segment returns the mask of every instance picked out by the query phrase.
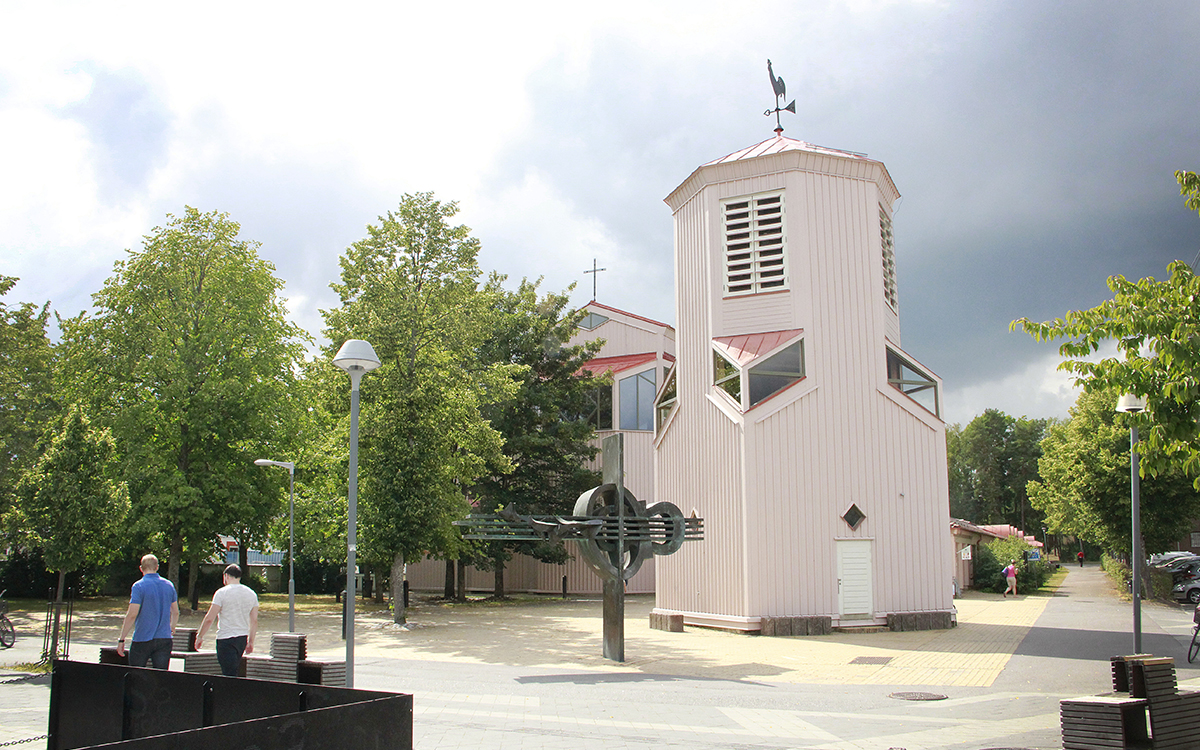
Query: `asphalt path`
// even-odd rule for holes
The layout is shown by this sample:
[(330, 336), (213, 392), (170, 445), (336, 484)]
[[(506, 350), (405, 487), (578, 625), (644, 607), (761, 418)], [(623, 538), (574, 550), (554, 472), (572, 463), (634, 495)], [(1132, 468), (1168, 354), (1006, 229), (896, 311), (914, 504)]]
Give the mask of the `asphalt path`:
[[(1074, 566), (1037, 621), (1024, 638), (993, 688), (998, 689), (1043, 691), (1057, 694), (1080, 690), (1082, 694), (1102, 692), (1104, 685), (1111, 685), (1110, 657), (1134, 653), (1132, 602), (1118, 597), (1111, 583), (1097, 565), (1081, 569)], [(1189, 665), (1186, 660), (1186, 650), (1191, 638), (1193, 623), (1191, 606), (1142, 602), (1142, 652), (1175, 658), (1177, 675), (1179, 682), (1200, 679), (1200, 662)]]

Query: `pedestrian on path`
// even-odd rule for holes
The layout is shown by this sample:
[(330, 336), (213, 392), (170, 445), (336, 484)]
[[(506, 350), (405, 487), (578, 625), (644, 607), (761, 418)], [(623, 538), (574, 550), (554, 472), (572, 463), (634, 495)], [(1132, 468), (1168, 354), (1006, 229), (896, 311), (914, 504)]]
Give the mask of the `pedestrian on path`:
[(1084, 566), (1084, 553), (1081, 549), (1077, 554), (1077, 558), (1080, 566), (1082, 569)]
[(148, 662), (156, 669), (168, 669), (172, 645), (172, 636), (179, 614), (176, 590), (172, 582), (158, 576), (159, 561), (155, 555), (147, 554), (141, 558), (140, 565), (143, 577), (132, 585), (130, 603), (122, 625), (116, 650), (121, 657), (126, 655), (126, 637), (132, 629), (132, 643), (128, 651), (128, 662), (130, 666), (145, 667)]
[(1004, 592), (1004, 598), (1011, 592), (1015, 597), (1017, 594), (1017, 571), (1015, 560), (1010, 560), (1010, 564), (1003, 570), (1007, 583), (1007, 587)]
[(201, 646), (204, 635), (216, 619), (218, 626), (216, 638), (216, 652), (222, 672), (225, 676), (238, 676), (240, 664), (243, 654), (253, 653), (258, 623), (259, 604), (255, 592), (241, 583), (242, 571), (238, 565), (230, 564), (223, 573), (224, 586), (215, 593), (210, 607), (196, 634), (195, 645), (198, 650)]

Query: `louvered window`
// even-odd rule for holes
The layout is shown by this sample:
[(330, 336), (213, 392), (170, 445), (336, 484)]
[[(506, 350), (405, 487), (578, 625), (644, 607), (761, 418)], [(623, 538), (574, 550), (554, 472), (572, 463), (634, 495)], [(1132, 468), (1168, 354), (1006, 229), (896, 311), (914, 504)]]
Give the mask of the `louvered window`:
[(893, 310), (897, 309), (898, 302), (894, 250), (894, 243), (891, 218), (881, 205), (879, 210), (882, 254), (884, 289), (885, 300)]
[(788, 289), (786, 254), (785, 209), (784, 193), (780, 191), (730, 200), (724, 203), (726, 295), (745, 295)]

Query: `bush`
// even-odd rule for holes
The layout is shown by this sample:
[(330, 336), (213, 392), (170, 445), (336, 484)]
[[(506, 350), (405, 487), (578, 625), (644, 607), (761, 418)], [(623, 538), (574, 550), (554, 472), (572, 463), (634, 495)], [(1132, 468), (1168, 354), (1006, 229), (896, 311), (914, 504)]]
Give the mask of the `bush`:
[(257, 594), (261, 594), (268, 590), (267, 582), (262, 576), (251, 573), (244, 573), (240, 582), (251, 589)]
[(1008, 586), (1002, 571), (1011, 560), (1016, 560), (1018, 569), (1017, 582), (1017, 592), (1031, 593), (1042, 587), (1052, 571), (1051, 565), (1044, 560), (1029, 561), (1025, 559), (1028, 553), (1035, 549), (1021, 538), (1013, 536), (1005, 539), (999, 539), (980, 546), (978, 558), (975, 564), (975, 586), (978, 590), (1002, 593)]

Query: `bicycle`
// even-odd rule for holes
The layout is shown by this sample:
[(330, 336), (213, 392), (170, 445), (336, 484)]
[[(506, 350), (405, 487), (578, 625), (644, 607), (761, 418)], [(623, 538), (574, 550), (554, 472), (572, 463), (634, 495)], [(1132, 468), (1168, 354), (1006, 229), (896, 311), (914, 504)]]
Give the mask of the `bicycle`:
[(1194, 662), (1200, 652), (1200, 607), (1198, 607), (1194, 614), (1193, 618), (1196, 624), (1193, 629), (1193, 633), (1187, 656), (1188, 663)]
[(7, 601), (4, 597), (6, 590), (0, 592), (0, 647), (7, 648), (11, 648), (15, 642), (15, 629), (11, 622), (7, 617), (8, 607)]

